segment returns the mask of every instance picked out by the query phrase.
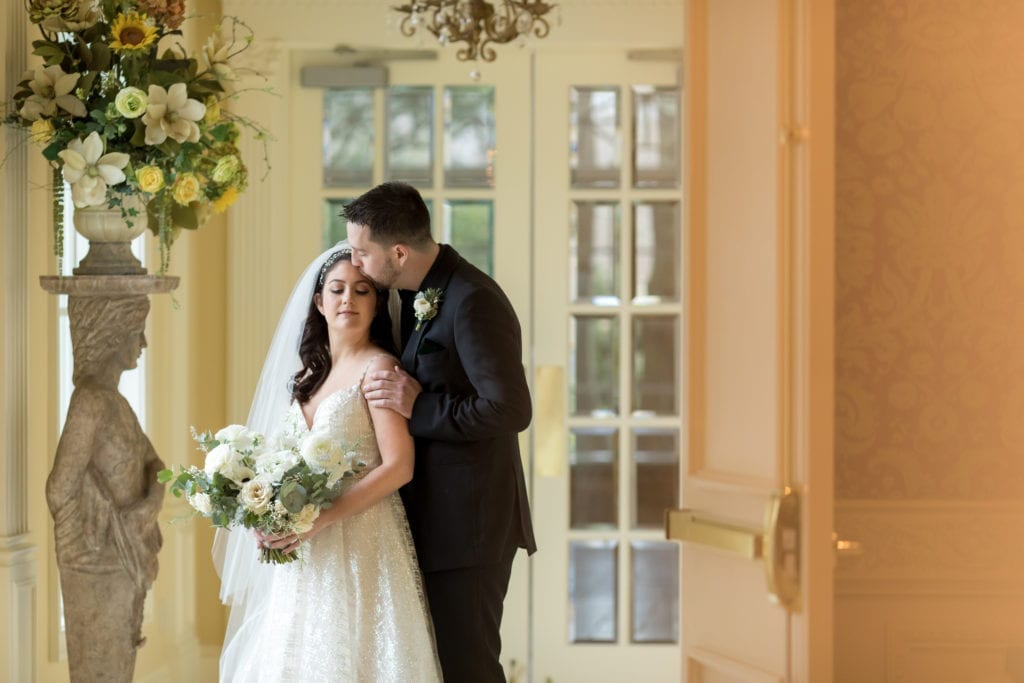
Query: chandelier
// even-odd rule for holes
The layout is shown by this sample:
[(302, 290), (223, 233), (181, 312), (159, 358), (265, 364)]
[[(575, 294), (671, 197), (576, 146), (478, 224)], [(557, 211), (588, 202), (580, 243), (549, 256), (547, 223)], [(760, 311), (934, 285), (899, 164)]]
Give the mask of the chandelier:
[(413, 0), (407, 4), (391, 8), (405, 16), (401, 18), (400, 29), (404, 36), (413, 36), (419, 27), (433, 34), (441, 45), (463, 42), (467, 44), (457, 52), (458, 59), (464, 61), (482, 59), (489, 62), (497, 58), (491, 43), (504, 44), (519, 39), (524, 41), (532, 35), (538, 38), (547, 37), (550, 27), (544, 16), (556, 6), (539, 0), (495, 0), (491, 2), (483, 0)]

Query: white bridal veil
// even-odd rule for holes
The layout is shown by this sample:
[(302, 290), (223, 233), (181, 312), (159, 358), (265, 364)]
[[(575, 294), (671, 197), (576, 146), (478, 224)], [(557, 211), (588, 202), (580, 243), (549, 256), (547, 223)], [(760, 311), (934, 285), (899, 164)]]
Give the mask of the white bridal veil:
[[(298, 353), (304, 325), (320, 270), (330, 254), (339, 250), (349, 250), (348, 241), (341, 241), (315, 258), (302, 273), (285, 306), (269, 348), (247, 419), (247, 427), (269, 436), (277, 430), (289, 407), (291, 398), (289, 381), (302, 366)], [(235, 640), (242, 635), (241, 629), (261, 610), (268, 594), (271, 566), (259, 563), (258, 551), (253, 533), (247, 529), (226, 530), (217, 529), (212, 551), (215, 566), (221, 579), (220, 599), (231, 608), (221, 661), (221, 680), (230, 680), (230, 673), (235, 670), (232, 653), (238, 649)]]

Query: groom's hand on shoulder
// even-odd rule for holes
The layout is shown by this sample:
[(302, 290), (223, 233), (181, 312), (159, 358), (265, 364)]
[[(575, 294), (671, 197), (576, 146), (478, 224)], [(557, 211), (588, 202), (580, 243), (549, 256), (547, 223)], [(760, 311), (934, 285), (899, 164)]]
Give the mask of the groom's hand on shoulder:
[(398, 413), (407, 419), (411, 418), (413, 406), (418, 396), (422, 391), (422, 387), (416, 379), (396, 365), (390, 370), (379, 370), (369, 373), (363, 384), (363, 392), (368, 404), (373, 407), (390, 409)]

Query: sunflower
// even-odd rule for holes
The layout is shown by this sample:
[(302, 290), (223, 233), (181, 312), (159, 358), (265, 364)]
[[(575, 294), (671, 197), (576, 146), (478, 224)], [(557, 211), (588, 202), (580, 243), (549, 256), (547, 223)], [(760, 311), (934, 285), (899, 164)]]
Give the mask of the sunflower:
[(146, 15), (135, 12), (125, 12), (117, 16), (111, 28), (113, 39), (110, 45), (115, 51), (130, 52), (145, 49), (157, 39), (157, 30), (149, 21)]
[(237, 190), (234, 186), (229, 186), (218, 198), (213, 201), (213, 208), (216, 213), (222, 213), (238, 199), (239, 194)]

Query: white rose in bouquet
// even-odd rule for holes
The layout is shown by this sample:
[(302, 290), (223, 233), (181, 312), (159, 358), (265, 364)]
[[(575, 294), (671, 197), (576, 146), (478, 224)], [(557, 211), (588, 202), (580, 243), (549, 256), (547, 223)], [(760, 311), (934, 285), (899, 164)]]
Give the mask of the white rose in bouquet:
[(301, 445), (300, 454), (304, 462), (316, 473), (328, 473), (328, 484), (333, 485), (352, 469), (350, 459), (339, 443), (329, 436), (321, 433), (313, 432), (308, 435)]
[(268, 510), (273, 501), (274, 491), (274, 481), (266, 475), (259, 475), (244, 483), (238, 495), (238, 501), (245, 509), (256, 514), (261, 515)]
[(217, 473), (230, 480), (238, 486), (240, 486), (255, 476), (255, 472), (246, 465), (243, 455), (226, 443), (222, 443), (208, 453), (204, 465), (204, 470), (210, 479)]
[(223, 428), (216, 433), (214, 438), (222, 444), (228, 444), (238, 451), (247, 451), (252, 450), (256, 443), (258, 436), (242, 425), (233, 424)]
[(341, 450), (340, 445), (328, 435), (320, 432), (311, 432), (303, 441), (300, 447), (300, 455), (302, 459), (313, 472), (322, 473), (326, 471), (329, 463), (336, 459)]
[(232, 450), (227, 444), (221, 443), (206, 454), (204, 465), (204, 470), (207, 475), (212, 478), (215, 473), (221, 472), (228, 460), (232, 458)]
[(311, 530), (315, 521), (318, 517), (320, 513), (320, 509), (312, 504), (307, 504), (293, 517), (292, 524), (295, 533), (302, 534)]
[(268, 450), (258, 455), (255, 459), (255, 470), (257, 475), (265, 475), (276, 481), (282, 479), (286, 472), (300, 463), (300, 457), (292, 450), (283, 449), (281, 450)]

